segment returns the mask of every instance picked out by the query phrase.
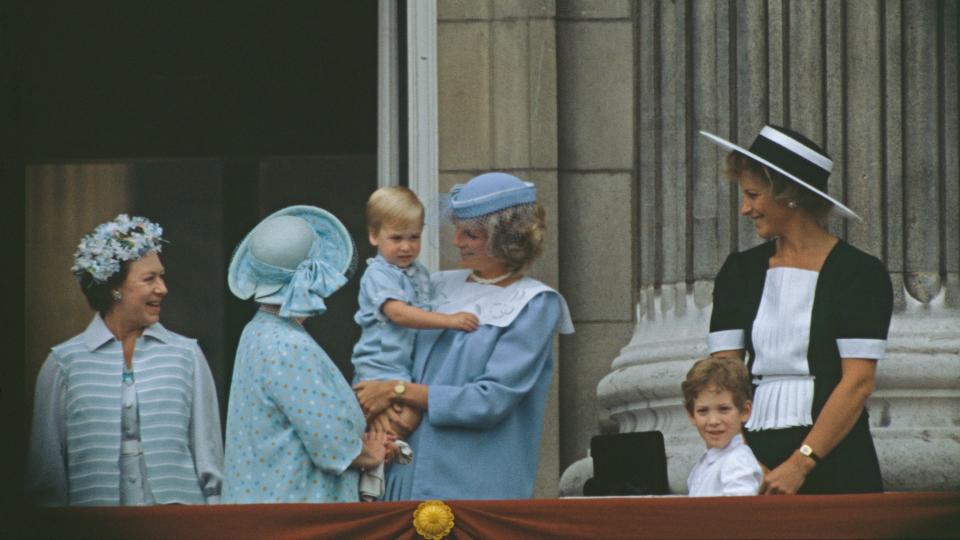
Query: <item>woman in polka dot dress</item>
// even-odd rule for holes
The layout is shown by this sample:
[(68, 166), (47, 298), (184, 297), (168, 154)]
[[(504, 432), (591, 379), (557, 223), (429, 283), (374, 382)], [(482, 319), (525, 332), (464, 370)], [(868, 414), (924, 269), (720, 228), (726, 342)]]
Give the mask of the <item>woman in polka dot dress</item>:
[(261, 307), (243, 331), (237, 350), (228, 410), (224, 475), (223, 502), (233, 503), (298, 502), (357, 502), (359, 470), (376, 466), (384, 460), (389, 443), (384, 434), (365, 436), (366, 422), (351, 388), (328, 356), (301, 325), (305, 318), (325, 312), (324, 299), (345, 284), (353, 261), (353, 243), (339, 220), (320, 208), (299, 205), (276, 212), (255, 227), (235, 251), (227, 279), (232, 293), (244, 300), (252, 297)]

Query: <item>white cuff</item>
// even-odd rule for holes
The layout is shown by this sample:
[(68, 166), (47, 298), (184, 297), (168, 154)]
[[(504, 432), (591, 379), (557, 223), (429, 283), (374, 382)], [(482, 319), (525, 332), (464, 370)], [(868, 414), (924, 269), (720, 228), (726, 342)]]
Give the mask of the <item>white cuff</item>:
[(880, 360), (885, 356), (886, 340), (874, 339), (857, 339), (844, 338), (836, 340), (840, 358), (863, 358)]
[(708, 336), (708, 349), (710, 354), (719, 351), (742, 349), (745, 347), (744, 330), (740, 329), (711, 332)]

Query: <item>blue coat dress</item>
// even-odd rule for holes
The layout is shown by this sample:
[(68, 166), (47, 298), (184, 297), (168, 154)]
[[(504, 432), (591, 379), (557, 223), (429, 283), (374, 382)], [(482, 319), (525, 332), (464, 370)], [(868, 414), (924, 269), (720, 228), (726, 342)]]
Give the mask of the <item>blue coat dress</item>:
[(417, 430), (407, 439), (415, 453), (412, 464), (391, 466), (387, 475), (386, 500), (531, 498), (539, 454), (543, 416), (553, 369), (553, 333), (572, 331), (568, 310), (561, 294), (528, 277), (506, 288), (465, 282), (467, 271), (450, 271), (435, 275), (440, 312), (471, 310), (479, 316), (481, 325), (474, 333), (451, 330), (426, 330), (419, 332), (414, 349), (413, 380), (429, 386), (428, 407)]

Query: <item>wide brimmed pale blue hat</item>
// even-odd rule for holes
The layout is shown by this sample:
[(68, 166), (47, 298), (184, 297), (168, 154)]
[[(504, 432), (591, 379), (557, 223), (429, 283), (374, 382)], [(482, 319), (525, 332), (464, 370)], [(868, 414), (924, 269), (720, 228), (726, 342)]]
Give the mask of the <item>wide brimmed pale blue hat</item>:
[(449, 204), (453, 219), (471, 219), (512, 207), (536, 202), (536, 186), (532, 183), (524, 181), (512, 175), (501, 172), (490, 172), (474, 177), (465, 184), (458, 184), (453, 187), (449, 196)]
[(313, 206), (298, 205), (282, 209), (270, 215), (251, 230), (235, 250), (228, 269), (228, 285), (232, 294), (243, 300), (252, 298), (259, 303), (280, 305), (280, 316), (309, 316), (323, 313), (326, 309), (323, 300), (345, 284), (355, 265), (355, 251), (352, 239), (343, 224), (329, 212)]

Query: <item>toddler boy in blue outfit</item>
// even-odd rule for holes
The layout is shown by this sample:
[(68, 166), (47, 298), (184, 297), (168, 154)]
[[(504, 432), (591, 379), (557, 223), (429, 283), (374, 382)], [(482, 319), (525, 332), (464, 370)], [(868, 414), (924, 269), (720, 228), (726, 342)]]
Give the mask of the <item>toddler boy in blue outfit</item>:
[[(449, 314), (431, 312), (432, 296), (429, 271), (417, 260), (424, 221), (424, 207), (412, 190), (401, 186), (379, 188), (369, 198), (366, 211), (369, 240), (378, 250), (378, 255), (368, 260), (368, 266), (360, 281), (359, 308), (354, 318), (362, 329), (362, 334), (353, 351), (354, 383), (366, 380), (411, 380), (413, 346), (417, 329), (455, 329), (473, 332), (478, 326), (478, 318), (471, 313), (461, 312)], [(420, 412), (397, 406), (367, 421), (371, 431), (383, 431), (402, 437), (419, 424)], [(401, 382), (394, 391), (402, 393), (404, 388)]]

